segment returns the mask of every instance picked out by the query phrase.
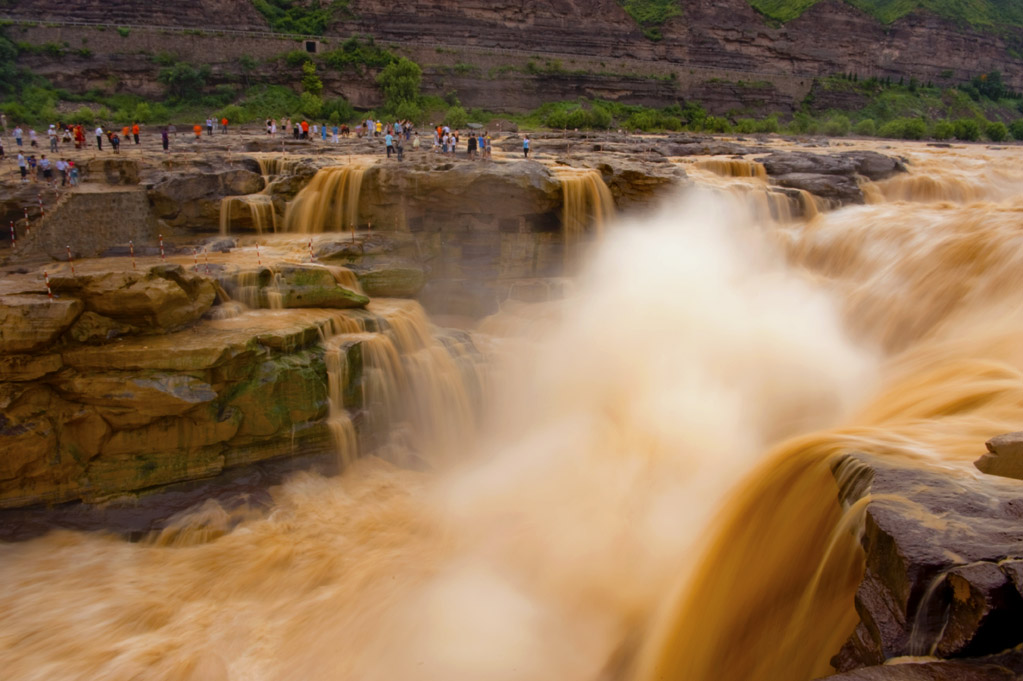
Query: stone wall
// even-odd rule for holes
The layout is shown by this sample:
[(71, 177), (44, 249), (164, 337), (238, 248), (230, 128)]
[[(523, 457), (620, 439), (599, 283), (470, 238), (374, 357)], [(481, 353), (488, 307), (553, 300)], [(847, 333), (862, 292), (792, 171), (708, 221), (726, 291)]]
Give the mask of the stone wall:
[(137, 244), (152, 243), (157, 237), (157, 226), (151, 214), (149, 200), (143, 187), (113, 187), (108, 185), (84, 184), (75, 191), (64, 195), (55, 208), (32, 227), (32, 234), (19, 242), (19, 247), (25, 254), (45, 254), (57, 260), (66, 259), (68, 246), (76, 258), (97, 256), (112, 246), (132, 242)]

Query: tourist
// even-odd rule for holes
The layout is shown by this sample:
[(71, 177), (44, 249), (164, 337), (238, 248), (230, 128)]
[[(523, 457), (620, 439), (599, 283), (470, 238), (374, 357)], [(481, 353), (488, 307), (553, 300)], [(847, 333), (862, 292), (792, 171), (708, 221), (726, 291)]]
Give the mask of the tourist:
[(29, 133), (30, 143), (30, 147), (38, 147), (38, 137), (36, 132), (34, 128), (30, 128)]
[(65, 160), (61, 159), (58, 159), (55, 164), (56, 172), (60, 176), (61, 180), (61, 187), (66, 186), (66, 169), (67, 169)]
[(336, 123), (332, 127), (332, 143), (339, 143), (339, 127)]
[(122, 128), (121, 134), (121, 138), (126, 140), (130, 139), (130, 126), (126, 125)]
[(102, 140), (104, 133), (101, 125), (98, 125), (95, 130), (95, 133), (98, 150), (102, 152)]
[(49, 146), (51, 153), (55, 153), (58, 147), (58, 143), (57, 130), (55, 124), (50, 124), (47, 132), (49, 141)]
[(195, 137), (196, 142), (200, 141), (202, 132), (202, 127), (197, 123), (193, 126), (193, 130)]
[(17, 161), (20, 173), (21, 181), (23, 183), (27, 182), (27, 173), (28, 171), (26, 158), (20, 150), (18, 151)]
[(470, 135), (467, 142), (467, 158), (470, 160), (476, 160), (477, 142), (477, 137), (474, 135)]
[(351, 132), (348, 125), (346, 124), (342, 124), (341, 127), (341, 136), (345, 138), (347, 138), (350, 136)]
[(399, 134), (396, 138), (397, 159), (399, 162), (403, 161), (404, 151), (404, 140)]
[(293, 137), (295, 140), (299, 140), (301, 135), (300, 124), (296, 122), (292, 124)]
[(161, 138), (162, 146), (165, 152), (169, 152), (169, 132), (167, 127), (163, 127), (161, 130)]
[(38, 180), (37, 165), (37, 160), (34, 155), (30, 155), (27, 160), (29, 173), (32, 182), (34, 183)]
[(386, 154), (389, 160), (393, 151), (393, 139), (392, 134), (388, 132), (385, 136)]
[(206, 128), (208, 136), (212, 136), (213, 130), (213, 125), (214, 125), (212, 116), (206, 119)]
[(309, 133), (310, 127), (309, 123), (304, 119), (301, 123), (301, 139), (305, 139), (305, 140), (309, 139)]
[(383, 127), (380, 119), (376, 120), (374, 125), (375, 135), (377, 137), (381, 136)]
[(7, 126), (7, 122), (5, 114), (0, 113), (0, 131), (6, 132)]
[(226, 134), (228, 131), (228, 126), (229, 122), (227, 118), (223, 117), (221, 120), (222, 132), (222, 134)]
[(528, 159), (530, 151), (530, 141), (528, 135), (524, 135), (523, 148), (524, 158)]
[(62, 139), (61, 140), (63, 144), (68, 145), (73, 142), (73, 133), (71, 127), (66, 127), (63, 131)]
[(412, 143), (412, 147), (414, 151), (418, 151), (420, 148), (420, 138), (417, 131), (414, 135)]
[(75, 145), (76, 149), (84, 149), (86, 145), (85, 135), (83, 126), (80, 124), (75, 126), (74, 134), (75, 138)]
[[(321, 140), (324, 142), (328, 141), (327, 140), (327, 136), (328, 128), (327, 123), (324, 123), (321, 127)], [(336, 126), (335, 129), (336, 131)]]
[(49, 184), (53, 184), (53, 171), (51, 162), (44, 153), (39, 161), (39, 165), (42, 175), (43, 181)]
[(140, 126), (136, 121), (132, 127), (132, 132), (135, 146), (140, 144)]
[(110, 141), (115, 154), (119, 153), (120, 139), (116, 132), (111, 135)]
[(23, 132), (21, 126), (16, 126), (13, 132), (13, 136), (15, 140), (16, 144), (19, 148), (23, 146)]
[(69, 179), (71, 186), (78, 186), (79, 182), (79, 170), (77, 166), (74, 162), (69, 161), (70, 170), (69, 173)]

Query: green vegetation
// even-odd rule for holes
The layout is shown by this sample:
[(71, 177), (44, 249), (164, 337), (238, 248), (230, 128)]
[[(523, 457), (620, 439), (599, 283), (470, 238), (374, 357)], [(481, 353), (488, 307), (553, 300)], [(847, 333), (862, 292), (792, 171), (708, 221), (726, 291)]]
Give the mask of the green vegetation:
[(385, 111), (398, 118), (404, 119), (417, 120), (421, 117), (423, 110), (423, 103), (420, 91), (422, 71), (418, 64), (406, 58), (399, 58), (398, 60), (387, 65), (380, 73), (377, 78), (377, 82), (383, 93), (385, 100)]
[(376, 46), (371, 37), (362, 42), (355, 36), (345, 41), (339, 48), (323, 54), (323, 60), (326, 65), (338, 71), (353, 69), (360, 72), (365, 68), (382, 68), (398, 60), (398, 56), (389, 50)]
[(264, 17), (274, 31), (307, 35), (323, 35), (329, 26), (348, 12), (348, 0), (332, 0), (325, 4), (313, 1), (302, 3), (297, 0), (252, 0), (253, 5)]
[[(844, 0), (849, 4), (861, 9), (887, 25), (917, 10), (929, 11), (947, 19), (980, 27), (997, 28), (1008, 25), (1023, 26), (1023, 5), (1013, 0), (970, 0), (966, 2), (959, 0)], [(796, 18), (822, 0), (748, 0), (751, 6), (770, 19), (783, 23)]]
[(648, 39), (656, 41), (662, 38), (660, 29), (667, 20), (682, 13), (680, 0), (618, 0), (618, 2), (640, 27)]
[(161, 69), (158, 75), (158, 81), (165, 85), (167, 94), (171, 101), (196, 101), (200, 99), (210, 74), (210, 68), (207, 64), (197, 68), (185, 62), (179, 62), (171, 66)]

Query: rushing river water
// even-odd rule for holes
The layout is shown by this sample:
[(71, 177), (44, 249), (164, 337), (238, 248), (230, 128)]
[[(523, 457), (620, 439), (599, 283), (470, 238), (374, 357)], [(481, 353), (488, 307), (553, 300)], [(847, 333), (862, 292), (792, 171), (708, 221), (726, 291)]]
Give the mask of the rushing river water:
[[(968, 467), (990, 436), (1018, 429), (1023, 397), (1023, 229), (1023, 167), (1011, 151), (913, 147), (897, 150), (910, 156), (912, 173), (868, 188), (869, 205), (821, 213), (809, 221), (756, 221), (746, 201), (716, 190), (693, 191), (648, 215), (611, 226), (568, 299), (553, 305), (511, 306), (477, 331), (492, 361), (489, 413), (479, 431), (441, 438), (445, 448), (428, 472), (401, 469), (378, 459), (362, 460), (334, 480), (302, 473), (275, 491), (271, 513), (245, 519), (223, 536), (209, 530), (231, 520), (212, 503), (179, 522), (176, 530), (134, 545), (112, 537), (62, 532), (0, 548), (0, 677), (15, 680), (465, 680), (724, 679), (804, 681), (829, 672), (828, 662), (858, 621), (851, 601), (862, 569), (855, 532), (861, 508), (840, 509), (828, 457), (853, 450)], [(692, 168), (707, 185), (757, 187), (763, 177), (716, 179), (715, 170)]]

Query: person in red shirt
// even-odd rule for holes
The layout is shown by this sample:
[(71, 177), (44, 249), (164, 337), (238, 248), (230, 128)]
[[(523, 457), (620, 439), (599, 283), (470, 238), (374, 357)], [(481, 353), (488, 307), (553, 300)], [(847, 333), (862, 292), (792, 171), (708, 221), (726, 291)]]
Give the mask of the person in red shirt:
[(221, 128), (222, 133), (227, 133), (228, 127), (228, 120), (225, 116), (224, 118), (222, 118), (221, 122), (222, 130)]
[(302, 133), (301, 132), (302, 139), (308, 139), (309, 125), (308, 121), (303, 120), (301, 123), (301, 127)]
[(140, 127), (137, 122), (132, 125), (132, 131), (135, 145), (140, 145)]

